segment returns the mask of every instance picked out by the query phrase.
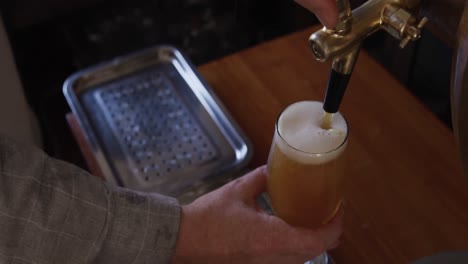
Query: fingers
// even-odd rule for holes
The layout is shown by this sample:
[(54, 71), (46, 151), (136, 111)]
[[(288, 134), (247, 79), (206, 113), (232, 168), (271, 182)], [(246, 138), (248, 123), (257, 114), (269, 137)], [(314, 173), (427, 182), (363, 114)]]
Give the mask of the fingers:
[[(320, 254), (328, 249), (334, 248), (338, 245), (340, 237), (342, 233), (343, 211), (341, 207), (335, 216), (329, 223), (318, 229), (314, 230), (294, 227), (289, 225), (285, 222), (275, 216), (263, 215), (261, 219), (266, 220), (264, 227), (276, 231), (267, 233), (274, 237), (279, 237), (282, 239), (268, 239), (268, 241), (289, 241), (285, 244), (277, 247), (282, 248), (297, 253), (316, 255)], [(253, 198), (266, 190), (267, 176), (267, 170), (266, 166), (262, 166), (238, 179), (229, 184), (229, 188), (230, 192), (249, 204), (254, 200)]]
[(298, 228), (290, 225), (274, 216), (269, 216), (271, 221), (269, 221), (275, 231), (269, 241), (282, 241), (279, 247), (286, 252), (295, 252), (295, 254), (306, 254), (309, 259), (321, 254), (327, 250), (332, 249), (338, 246), (340, 237), (342, 233), (343, 210), (341, 208), (340, 210), (330, 223), (318, 229), (314, 230), (303, 228)]
[(320, 244), (321, 242), (324, 250), (335, 248), (339, 242), (339, 239), (342, 233), (343, 227), (343, 218), (344, 212), (342, 208), (340, 208), (336, 215), (332, 220), (331, 222), (325, 225), (316, 231), (315, 229), (316, 235), (320, 240)]
[(290, 239), (295, 236), (296, 240), (289, 240), (294, 242), (289, 244), (293, 247), (303, 253), (308, 252), (312, 257), (321, 254), (327, 250), (332, 249), (338, 246), (340, 237), (342, 233), (343, 210), (340, 210), (336, 217), (330, 223), (325, 225), (319, 229), (313, 230), (302, 228), (293, 228), (289, 233)]
[(338, 20), (338, 12), (335, 0), (295, 0), (296, 2), (315, 14), (322, 24), (328, 28), (333, 28), (336, 24)]
[(334, 242), (328, 249), (333, 249), (337, 248), (340, 244), (341, 242), (339, 238), (336, 242), (335, 240), (335, 244)]

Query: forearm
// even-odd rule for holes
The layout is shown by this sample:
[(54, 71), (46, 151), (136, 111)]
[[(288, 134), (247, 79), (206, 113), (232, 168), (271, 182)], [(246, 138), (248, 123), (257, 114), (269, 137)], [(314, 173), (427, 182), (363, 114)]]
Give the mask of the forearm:
[(17, 145), (0, 137), (0, 263), (16, 260), (43, 263), (90, 263), (95, 261), (99, 263), (167, 263), (171, 256), (177, 235), (180, 215), (180, 207), (175, 199), (153, 194), (139, 193), (119, 188), (109, 187), (97, 178), (72, 165), (49, 158), (39, 150)]

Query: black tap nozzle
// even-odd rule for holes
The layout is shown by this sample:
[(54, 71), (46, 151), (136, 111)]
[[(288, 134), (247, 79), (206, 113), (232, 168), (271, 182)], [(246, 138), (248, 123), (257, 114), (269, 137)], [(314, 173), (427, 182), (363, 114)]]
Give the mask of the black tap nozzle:
[(340, 73), (332, 69), (330, 75), (327, 87), (323, 108), (327, 113), (334, 113), (338, 112), (341, 102), (349, 82), (351, 74), (346, 74)]

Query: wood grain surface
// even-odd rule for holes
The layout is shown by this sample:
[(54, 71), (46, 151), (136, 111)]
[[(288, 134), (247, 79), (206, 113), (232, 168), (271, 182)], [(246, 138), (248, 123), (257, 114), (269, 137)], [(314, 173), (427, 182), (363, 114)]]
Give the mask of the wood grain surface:
[[(383, 264), (408, 263), (421, 258), (442, 252), (468, 249), (468, 180), (463, 176), (452, 132), (446, 127), (381, 66), (362, 51), (340, 110), (347, 118), (350, 128), (350, 135), (347, 153), (348, 157), (344, 235), (340, 246), (330, 253), (337, 262), (350, 264), (375, 263)], [(316, 62), (307, 45), (308, 36), (317, 29), (312, 28), (296, 33), (203, 65), (199, 70), (252, 142), (254, 147), (254, 157), (249, 167), (253, 168), (266, 163), (277, 116), (288, 104), (304, 100), (322, 100), (327, 82), (330, 65)], [(69, 123), (93, 172), (100, 174), (81, 132), (72, 116), (68, 116)]]
[[(350, 138), (348, 148), (347, 188), (345, 214), (345, 230), (341, 245), (330, 253), (338, 263), (406, 263), (441, 252), (455, 250), (468, 250), (468, 181), (463, 175), (457, 154), (454, 137), (450, 130), (446, 127), (399, 83), (363, 51), (358, 61), (340, 111), (347, 117), (350, 128)], [(274, 129), (275, 120), (282, 109), (294, 102), (304, 100), (323, 100), (330, 65), (316, 62), (307, 45), (307, 39), (315, 29), (311, 28), (203, 65), (199, 70), (253, 143), (255, 154), (250, 166), (254, 167), (266, 163)]]

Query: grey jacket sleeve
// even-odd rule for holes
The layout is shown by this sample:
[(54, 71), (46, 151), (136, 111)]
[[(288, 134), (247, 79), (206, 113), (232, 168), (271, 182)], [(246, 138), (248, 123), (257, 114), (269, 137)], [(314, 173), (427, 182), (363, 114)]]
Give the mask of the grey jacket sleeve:
[(180, 206), (175, 199), (155, 194), (141, 193), (119, 188), (108, 186), (99, 179), (72, 165), (50, 158), (39, 150), (19, 145), (0, 136), (0, 263), (135, 263), (168, 263), (176, 242), (180, 217)]

